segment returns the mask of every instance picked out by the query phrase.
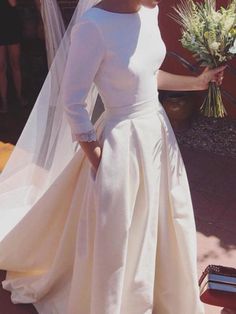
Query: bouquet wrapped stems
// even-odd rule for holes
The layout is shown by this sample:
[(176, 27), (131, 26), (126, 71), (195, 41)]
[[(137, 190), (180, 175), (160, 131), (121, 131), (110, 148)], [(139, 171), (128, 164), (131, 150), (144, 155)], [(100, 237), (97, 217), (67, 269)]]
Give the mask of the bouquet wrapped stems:
[(209, 84), (208, 93), (200, 109), (204, 116), (217, 118), (218, 117), (223, 117), (228, 114), (227, 113), (223, 103), (220, 87), (214, 82), (210, 82)]

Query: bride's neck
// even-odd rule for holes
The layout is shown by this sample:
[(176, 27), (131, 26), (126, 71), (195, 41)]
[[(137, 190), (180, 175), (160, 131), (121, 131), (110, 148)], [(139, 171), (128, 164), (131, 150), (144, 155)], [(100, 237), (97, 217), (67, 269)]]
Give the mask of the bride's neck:
[(140, 9), (141, 5), (140, 4), (140, 0), (102, 0), (97, 6), (106, 10), (122, 13), (131, 13), (136, 12)]

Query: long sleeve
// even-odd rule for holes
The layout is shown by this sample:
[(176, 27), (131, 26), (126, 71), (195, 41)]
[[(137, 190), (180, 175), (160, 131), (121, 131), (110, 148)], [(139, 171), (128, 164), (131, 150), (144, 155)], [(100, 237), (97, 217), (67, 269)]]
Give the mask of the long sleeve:
[(86, 99), (100, 65), (103, 59), (105, 52), (104, 42), (101, 34), (96, 25), (91, 21), (84, 19), (73, 27), (71, 35), (71, 43), (63, 81), (63, 89), (62, 93), (65, 112), (69, 123), (71, 127), (72, 135), (73, 140), (83, 140), (85, 141), (94, 140), (96, 134), (92, 123), (89, 117), (88, 111), (86, 109)]

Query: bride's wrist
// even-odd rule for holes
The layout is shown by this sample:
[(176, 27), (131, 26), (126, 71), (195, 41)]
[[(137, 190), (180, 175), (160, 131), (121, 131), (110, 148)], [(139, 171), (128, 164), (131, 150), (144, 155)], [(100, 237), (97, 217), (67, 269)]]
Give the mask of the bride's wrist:
[(201, 91), (202, 90), (206, 90), (208, 88), (209, 82), (205, 79), (207, 78), (203, 77), (203, 74), (201, 74), (193, 78), (195, 79), (194, 84), (194, 90), (196, 90), (197, 92), (197, 90)]

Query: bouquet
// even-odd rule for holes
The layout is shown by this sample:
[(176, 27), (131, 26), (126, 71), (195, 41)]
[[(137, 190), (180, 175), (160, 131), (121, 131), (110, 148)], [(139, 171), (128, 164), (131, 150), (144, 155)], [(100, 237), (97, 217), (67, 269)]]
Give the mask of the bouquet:
[[(226, 8), (222, 7), (218, 10), (216, 10), (216, 0), (207, 0), (200, 2), (194, 2), (194, 0), (182, 0), (174, 9), (177, 14), (171, 17), (181, 25), (182, 38), (181, 39), (182, 46), (192, 52), (195, 57), (201, 66), (212, 68), (218, 67), (225, 64), (236, 55), (236, 0), (232, 0), (227, 6)], [(223, 117), (227, 114), (222, 100), (220, 88), (214, 81), (209, 83), (208, 93), (201, 107), (201, 110), (205, 116), (212, 117)]]

